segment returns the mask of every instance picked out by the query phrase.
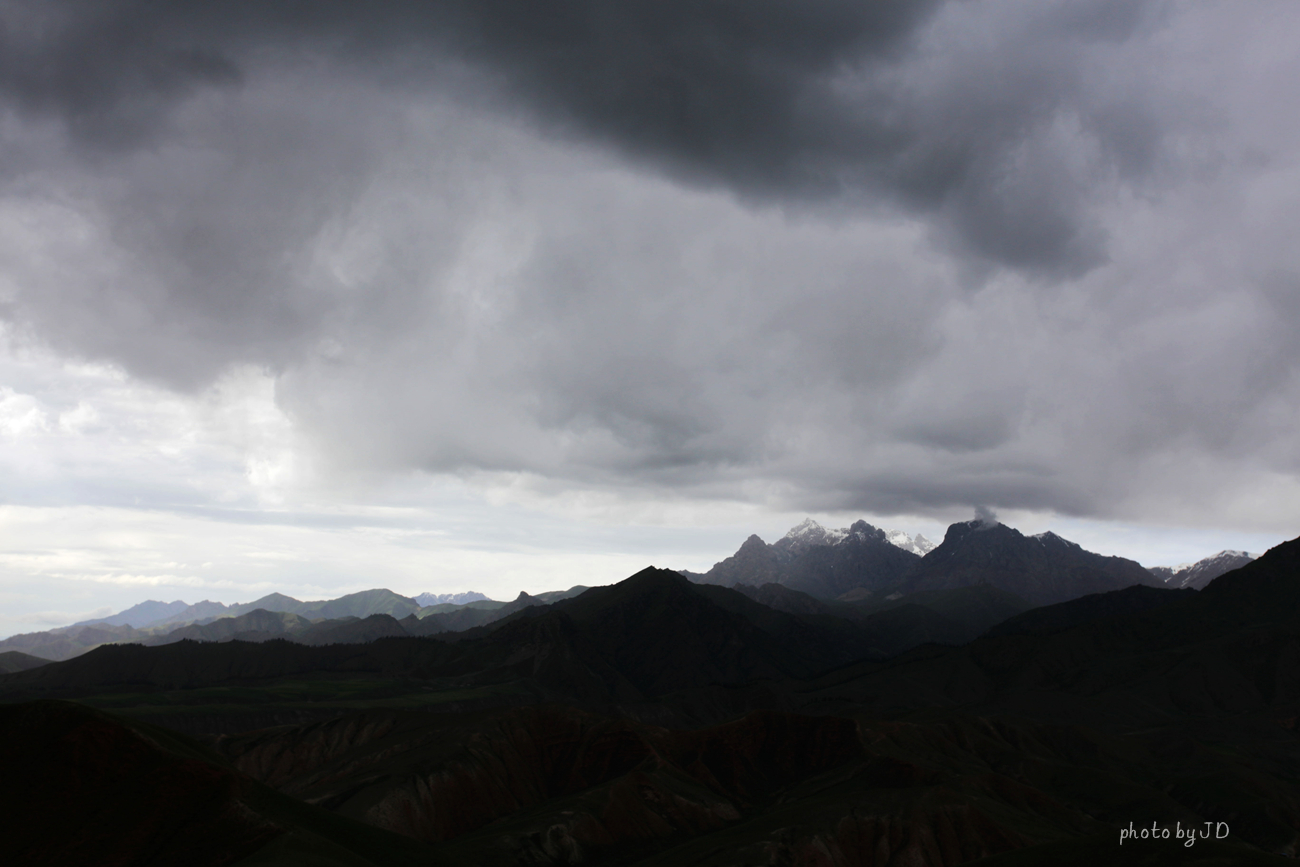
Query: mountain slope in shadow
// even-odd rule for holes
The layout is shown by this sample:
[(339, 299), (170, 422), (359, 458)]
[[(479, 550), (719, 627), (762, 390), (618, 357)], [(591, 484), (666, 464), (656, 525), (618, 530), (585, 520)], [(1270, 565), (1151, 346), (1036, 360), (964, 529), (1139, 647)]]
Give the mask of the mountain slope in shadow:
[(990, 524), (976, 520), (951, 525), (942, 543), (920, 560), (904, 579), (898, 589), (904, 593), (949, 589), (986, 584), (1011, 593), (1034, 605), (1049, 605), (1090, 594), (1107, 592), (1134, 585), (1164, 587), (1159, 579), (1134, 561), (1092, 553), (1050, 532), (1030, 537), (1002, 524)]
[(50, 662), (49, 660), (16, 651), (0, 652), (0, 673), (14, 673), (39, 667)]
[(861, 663), (823, 677), (818, 683), (840, 682), (857, 694), (877, 696), (878, 705), (891, 708), (955, 707), (1032, 713), (1040, 717), (1079, 721), (1110, 727), (1167, 723), (1194, 715), (1260, 714), (1279, 719), (1300, 714), (1300, 539), (1282, 544), (1247, 566), (1221, 577), (1203, 591), (1147, 591), (1141, 588), (1083, 599), (1022, 614), (1029, 626), (1041, 620), (1046, 628), (1019, 630), (1014, 622), (965, 646), (944, 651), (922, 647), (887, 663)]
[(698, 582), (726, 586), (741, 584), (759, 586), (773, 582), (827, 601), (856, 588), (873, 590), (894, 585), (917, 563), (918, 556), (889, 542), (884, 531), (860, 520), (847, 529), (841, 537), (827, 538), (827, 532), (813, 524), (813, 537), (800, 533), (800, 527), (770, 546), (756, 535), (749, 537), (733, 555), (716, 564), (705, 574), (691, 577)]
[(1153, 610), (1168, 604), (1189, 599), (1194, 590), (1159, 589), (1135, 584), (1125, 589), (1090, 595), (1065, 602), (1028, 610), (992, 625), (983, 635), (991, 637), (1039, 632), (1053, 632), (1097, 622)]
[[(1199, 824), (1197, 781), (1212, 762), (1220, 780), (1262, 785), (1248, 765), (1205, 752), (1169, 754), (1075, 726), (951, 715), (938, 720), (903, 721), (761, 712), (721, 725), (683, 732), (554, 706), (475, 715), (437, 715), (372, 711), (309, 726), (260, 731), (218, 740), (216, 748), (247, 774), (333, 811), (441, 846), (441, 851), (470, 863), (499, 865), (569, 862), (667, 864), (802, 863), (847, 865), (881, 863), (960, 864), (1003, 852), (1089, 838), (1136, 815), (1163, 823)], [(1233, 840), (1211, 849), (1225, 863), (1285, 863)], [(1276, 809), (1294, 809), (1294, 794), (1264, 779), (1262, 793)], [(1125, 857), (1111, 832), (1108, 863), (1152, 863)], [(1245, 827), (1251, 816), (1240, 810), (1233, 821)]]
[(66, 702), (35, 702), (0, 707), (0, 763), (5, 769), (4, 809), (8, 863), (68, 867), (113, 864), (151, 865), (182, 864), (201, 867), (254, 862), (263, 857), (282, 865), (332, 864), (341, 867), (437, 864), (437, 855), (416, 841), (322, 811), (271, 790), (232, 768), (216, 754), (176, 734)]

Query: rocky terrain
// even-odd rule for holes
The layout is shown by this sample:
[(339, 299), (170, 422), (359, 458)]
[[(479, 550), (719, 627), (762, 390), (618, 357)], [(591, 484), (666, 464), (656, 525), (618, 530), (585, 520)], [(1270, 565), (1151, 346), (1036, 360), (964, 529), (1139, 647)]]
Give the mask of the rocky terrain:
[[(1045, 605), (1134, 585), (1182, 587), (1184, 583), (1169, 584), (1166, 574), (1153, 574), (1134, 561), (1091, 553), (1051, 532), (1029, 537), (995, 521), (978, 520), (950, 525), (943, 542), (936, 547), (920, 536), (918, 541), (897, 532), (886, 532), (859, 520), (846, 530), (828, 531), (808, 519), (771, 545), (752, 535), (736, 553), (702, 574), (686, 573), (692, 580), (726, 586), (778, 584), (822, 600), (860, 601), (892, 595), (987, 585), (1035, 605)], [(1197, 564), (1198, 588), (1207, 584), (1214, 568), (1245, 565), (1221, 556), (1212, 563)]]
[(808, 519), (771, 546), (755, 535), (749, 537), (734, 555), (718, 563), (706, 573), (689, 577), (700, 582), (728, 586), (739, 584), (757, 586), (774, 583), (823, 599), (833, 599), (855, 589), (877, 590), (894, 585), (920, 561), (919, 555), (892, 542), (885, 531), (859, 520), (844, 531), (828, 531)]

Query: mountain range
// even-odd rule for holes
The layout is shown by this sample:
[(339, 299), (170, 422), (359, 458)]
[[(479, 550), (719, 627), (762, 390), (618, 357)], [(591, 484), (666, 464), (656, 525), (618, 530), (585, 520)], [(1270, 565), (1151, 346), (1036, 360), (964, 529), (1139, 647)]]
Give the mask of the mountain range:
[[(416, 599), (401, 596), (386, 590), (370, 590), (347, 595), (337, 599), (305, 602), (277, 593), (273, 593), (251, 602), (231, 605), (206, 600), (192, 605), (179, 601), (168, 603), (146, 601), (109, 617), (79, 622), (73, 626), (129, 626), (140, 629), (177, 624), (186, 624), (210, 621), (220, 617), (237, 617), (255, 610), (262, 610), (294, 613), (313, 619), (350, 616), (367, 616), (378, 613), (403, 616), (420, 611), (424, 606)], [(471, 593), (474, 598), (485, 599), (481, 594)]]
[(756, 535), (748, 538), (734, 554), (703, 573), (683, 572), (690, 580), (727, 586), (779, 584), (824, 600), (856, 601), (866, 598), (987, 584), (1016, 595), (1038, 606), (1134, 585), (1202, 588), (1215, 578), (1250, 561), (1252, 554), (1226, 551), (1185, 567), (1146, 569), (1134, 561), (1095, 554), (1051, 532), (1028, 536), (1000, 523), (978, 520), (950, 525), (942, 543), (936, 546), (923, 537), (882, 530), (860, 520), (843, 530), (827, 530), (809, 518), (770, 545)]
[[(421, 607), (413, 600), (384, 589), (363, 591), (331, 600), (303, 602), (276, 592), (253, 602), (227, 606), (206, 601), (153, 621), (142, 620), (162, 607), (174, 611), (177, 603), (143, 603), (112, 617), (45, 632), (22, 634), (0, 641), (0, 652), (17, 652), (47, 661), (66, 660), (106, 644), (139, 643), (150, 647), (185, 640), (208, 641), (263, 641), (279, 638), (307, 644), (349, 643), (396, 635), (426, 635), (460, 631), (489, 624), (527, 606), (547, 603), (586, 591), (586, 586), (577, 586), (565, 591), (551, 591), (533, 596), (523, 593), (509, 604), (484, 598), (461, 604), (445, 603)], [(143, 627), (111, 624), (112, 620), (143, 621)]]
[[(832, 599), (858, 589), (873, 591), (896, 584), (921, 558), (917, 553), (892, 542), (886, 532), (863, 521), (857, 521), (845, 530), (828, 531), (809, 518), (770, 546), (756, 535), (750, 536), (732, 556), (716, 564), (706, 574), (684, 573), (694, 581), (731, 586), (738, 584), (758, 586), (769, 583), (777, 583), (822, 599)], [(919, 547), (917, 540), (908, 539), (911, 548)], [(921, 545), (928, 544), (923, 537), (918, 537)]]
[(483, 594), (476, 591), (465, 591), (467, 592), (434, 594), (427, 592), (416, 595), (413, 600), (422, 607), (428, 607), (442, 604), (463, 605), (471, 602), (482, 601), (491, 601)]
[[(752, 535), (735, 554), (704, 573), (680, 572), (694, 582), (758, 590), (775, 600), (770, 584), (812, 598), (802, 603), (886, 603), (932, 591), (986, 585), (1018, 600), (1004, 614), (1132, 585), (1203, 588), (1218, 575), (1249, 562), (1253, 555), (1229, 550), (1186, 567), (1146, 569), (1131, 561), (1094, 554), (1049, 532), (1027, 538), (1012, 528), (977, 521), (953, 524), (937, 548), (922, 536), (881, 530), (859, 520), (847, 529), (827, 530), (808, 518), (771, 546)], [(582, 592), (583, 586), (500, 602), (473, 591), (456, 594), (421, 594), (413, 599), (380, 588), (329, 600), (304, 602), (277, 593), (233, 606), (207, 600), (197, 603), (146, 601), (114, 615), (44, 632), (19, 635), (0, 641), (0, 652), (14, 651), (49, 660), (65, 660), (107, 643), (137, 642), (154, 645), (186, 639), (262, 641), (278, 637), (309, 643), (360, 640), (360, 636), (425, 635), (462, 631), (492, 623), (520, 609)], [(974, 637), (972, 624), (987, 628), (997, 622), (985, 616), (959, 626), (950, 608), (939, 614), (922, 605), (910, 634), (925, 640), (964, 641)], [(872, 606), (859, 606), (834, 612), (851, 620)], [(294, 615), (298, 618), (248, 617), (258, 611)], [(900, 635), (881, 647), (897, 648), (906, 644)]]
[[(1279, 546), (1198, 591), (1141, 583), (1038, 607), (986, 581), (850, 601), (819, 599), (780, 583), (722, 587), (650, 567), (620, 582), (545, 601), (529, 596), (497, 621), (457, 633), (382, 637), (360, 644), (183, 640), (159, 646), (107, 645), (71, 659), (0, 676), (0, 756), (7, 773), (8, 850), (23, 864), (180, 863), (197, 865), (616, 864), (1021, 865), (1290, 864), (1300, 847), (1300, 539)], [(881, 654), (876, 647), (890, 624), (975, 621), (978, 615), (997, 623), (977, 637)], [(960, 551), (1065, 550), (1053, 541), (959, 525), (944, 538)], [(1127, 827), (1211, 828), (1190, 847), (1180, 839), (1120, 840)], [(984, 562), (993, 575), (1040, 563), (1027, 555)], [(1069, 555), (1083, 581), (1109, 575), (1095, 560)]]

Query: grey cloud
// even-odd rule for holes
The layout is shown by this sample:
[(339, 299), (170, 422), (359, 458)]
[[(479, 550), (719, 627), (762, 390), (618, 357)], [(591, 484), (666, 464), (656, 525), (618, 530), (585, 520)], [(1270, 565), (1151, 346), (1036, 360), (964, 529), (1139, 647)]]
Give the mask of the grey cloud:
[[(1122, 104), (1097, 103), (1088, 91), (1082, 50), (1098, 41), (1122, 41), (1151, 26), (1156, 3), (1052, 4), (1045, 11), (970, 9), (937, 0), (878, 4), (827, 0), (793, 3), (782, 0), (599, 3), (592, 0), (413, 3), (251, 2), (152, 4), (106, 0), (87, 4), (48, 4), (38, 13), (13, 3), (0, 53), (0, 89), (28, 110), (54, 112), (88, 148), (149, 144), (164, 131), (176, 106), (202, 88), (251, 86), (263, 63), (326, 58), (328, 76), (361, 75), (417, 91), (455, 78), (454, 61), (476, 67), (478, 84), (502, 91), (550, 133), (598, 141), (686, 182), (724, 187), (756, 202), (859, 205), (882, 198), (932, 220), (937, 232), (971, 255), (1037, 273), (1077, 273), (1104, 261), (1105, 235), (1089, 212), (1094, 172), (1117, 167), (1130, 179), (1140, 176), (1161, 149), (1160, 130), (1141, 124), (1146, 96), (1130, 88)], [(948, 43), (967, 19), (999, 16), (1028, 23), (1006, 27), (997, 43), (979, 46), (978, 56)], [(1102, 166), (1079, 167), (1076, 152), (1096, 144), (1105, 155)], [(1076, 126), (1063, 138), (1054, 132), (1062, 119)]]
[(158, 15), (145, 4), (119, 3), (73, 3), (27, 4), (13, 1), (0, 7), (0, 91), (18, 108), (33, 114), (58, 114), (74, 137), (97, 148), (113, 149), (143, 145), (178, 101), (203, 87), (237, 85), (241, 73), (229, 57), (182, 34), (177, 45), (158, 32)]
[(364, 5), (317, 0), (156, 4), (124, 0), (43, 5), (39, 10), (16, 2), (5, 9), (5, 62), (0, 83), (27, 108), (58, 111), (75, 126), (85, 119), (118, 114), (131, 127), (133, 110), (140, 104), (177, 100), (196, 85), (238, 82), (238, 65), (257, 49), (282, 54), (306, 51), (397, 67), (398, 74), (428, 73), (428, 53), (458, 55), (507, 71), (510, 86), (554, 114), (632, 147), (672, 153), (715, 174), (786, 172), (802, 135), (794, 122), (808, 85), (844, 64), (896, 52), (937, 4), (937, 0), (872, 5), (830, 0), (793, 4), (776, 0), (681, 2), (639, 0), (613, 5), (583, 0), (544, 4), (515, 0), (488, 2), (379, 2)]
[(1000, 508), (1053, 512), (1068, 515), (1093, 516), (1110, 514), (1122, 496), (1113, 490), (1096, 497), (1081, 480), (1067, 477), (1070, 469), (1023, 457), (984, 457), (956, 462), (923, 455), (904, 456), (894, 455), (891, 461), (842, 461), (838, 472), (816, 475), (818, 485), (807, 485), (805, 475), (791, 500), (797, 505), (880, 515), (934, 514), (945, 521), (968, 520), (972, 503), (993, 504)]
[[(489, 3), (403, 4), (137, 4), (107, 2), (40, 6), (51, 21), (19, 21), (22, 4), (6, 5), (0, 84), (15, 113), (6, 118), (0, 244), (6, 319), (70, 356), (112, 359), (134, 374), (195, 391), (236, 363), (266, 367), (277, 379), (277, 400), (334, 466), (398, 472), (523, 473), (547, 490), (568, 485), (716, 498), (767, 498), (813, 511), (932, 512), (979, 503), (1095, 516), (1158, 503), (1177, 502), (1188, 487), (1163, 463), (1176, 448), (1207, 463), (1210, 494), (1252, 460), (1293, 468), (1295, 344), (1282, 324), (1293, 312), (1293, 274), (1286, 211), (1264, 195), (1291, 153), (1290, 134), (1209, 121), (1265, 113), (1247, 99), (1252, 86), (1223, 61), (1180, 90), (1193, 62), (1150, 47), (1200, 14), (1212, 32), (1236, 13), (1148, 4), (552, 4), (554, 20), (488, 16)], [(1246, 145), (1276, 162), (1238, 160)]]

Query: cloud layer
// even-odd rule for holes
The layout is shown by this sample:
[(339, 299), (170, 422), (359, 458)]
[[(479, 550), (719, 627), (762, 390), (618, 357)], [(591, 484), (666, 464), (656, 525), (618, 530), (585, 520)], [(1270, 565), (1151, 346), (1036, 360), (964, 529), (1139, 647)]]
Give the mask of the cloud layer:
[[(1128, 520), (1292, 527), (1300, 517), (1298, 286), (1295, 44), (1300, 14), (1279, 2), (1242, 17), (1230, 4), (1076, 3), (625, 2), (491, 3), (103, 3), (0, 4), (0, 310), (15, 340), (110, 365), (179, 393), (196, 394), (247, 367), (265, 371), (312, 464), (324, 473), (450, 473), (550, 495), (577, 488), (632, 500), (668, 496), (764, 503), (780, 509), (938, 515), (976, 505)], [(35, 424), (21, 391), (0, 393), (0, 428)]]

